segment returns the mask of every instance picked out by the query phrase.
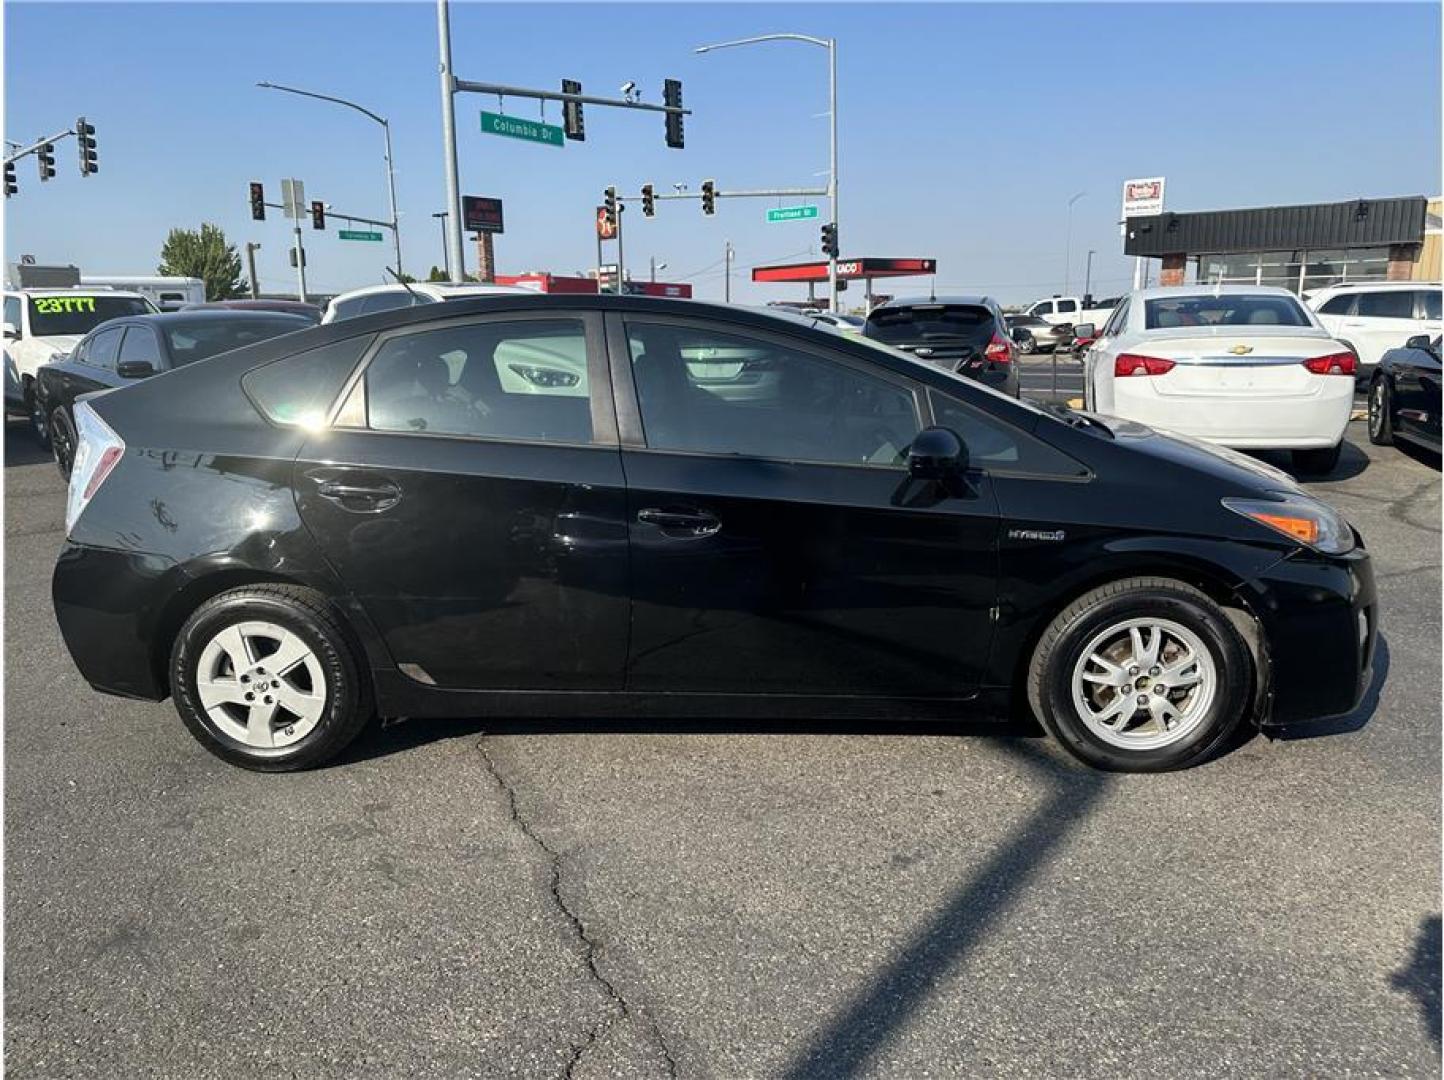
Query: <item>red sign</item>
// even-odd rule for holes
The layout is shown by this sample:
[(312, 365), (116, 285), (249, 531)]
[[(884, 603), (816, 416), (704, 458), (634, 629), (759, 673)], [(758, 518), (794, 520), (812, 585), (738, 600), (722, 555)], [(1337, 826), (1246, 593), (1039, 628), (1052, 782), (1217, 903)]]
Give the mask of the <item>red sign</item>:
[(608, 214), (606, 206), (597, 206), (596, 211), (596, 227), (598, 240), (610, 240), (616, 238), (616, 221)]
[[(866, 279), (931, 274), (936, 272), (936, 260), (924, 258), (863, 258), (838, 261), (837, 268), (839, 279)], [(820, 282), (828, 279), (828, 262), (818, 262), (753, 268), (752, 277), (753, 282)]]
[(462, 205), (463, 227), (465, 231), (481, 233), (504, 233), (503, 207), (502, 200), (488, 197), (462, 196)]

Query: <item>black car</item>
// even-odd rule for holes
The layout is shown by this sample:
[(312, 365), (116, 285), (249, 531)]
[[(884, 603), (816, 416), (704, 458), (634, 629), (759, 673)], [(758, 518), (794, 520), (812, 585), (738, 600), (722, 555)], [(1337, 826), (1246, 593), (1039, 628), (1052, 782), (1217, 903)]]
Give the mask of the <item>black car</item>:
[(1021, 353), (1028, 354), (1043, 352), (1052, 352), (1056, 349), (1068, 347), (1072, 340), (1071, 328), (1064, 326), (1056, 326), (1037, 316), (1019, 314), (1005, 316), (1009, 335)]
[(44, 428), (36, 426), (43, 443), (48, 442), (62, 475), (69, 477), (76, 441), (73, 407), (77, 396), (111, 389), (221, 353), (315, 325), (303, 316), (276, 312), (204, 310), (127, 317), (108, 320), (85, 336), (69, 354), (39, 367), (35, 387), (36, 416), (45, 418)]
[(256, 770), (292, 769), (332, 758), (372, 716), (1005, 717), (1030, 710), (1078, 757), (1106, 769), (1159, 770), (1193, 763), (1218, 750), (1241, 722), (1280, 723), (1353, 709), (1369, 679), (1378, 613), (1369, 558), (1350, 524), (1274, 468), (1137, 427), (1019, 401), (868, 339), (753, 310), (638, 297), (515, 295), (387, 311), (272, 339), (77, 405), (79, 440), (52, 595), (63, 637), (82, 674), (96, 690), (151, 700), (173, 695), (184, 723), (217, 756)]
[(996, 302), (987, 296), (891, 300), (870, 311), (863, 333), (868, 337), (907, 352), (933, 364), (984, 383), (1014, 397), (1020, 395), (1015, 348), (1003, 314)]
[(1397, 439), (1403, 439), (1420, 445), (1436, 453), (1441, 452), (1441, 338), (1418, 335), (1408, 340), (1404, 346), (1386, 351), (1372, 375), (1368, 399), (1368, 431), (1371, 442), (1380, 445), (1390, 445)]

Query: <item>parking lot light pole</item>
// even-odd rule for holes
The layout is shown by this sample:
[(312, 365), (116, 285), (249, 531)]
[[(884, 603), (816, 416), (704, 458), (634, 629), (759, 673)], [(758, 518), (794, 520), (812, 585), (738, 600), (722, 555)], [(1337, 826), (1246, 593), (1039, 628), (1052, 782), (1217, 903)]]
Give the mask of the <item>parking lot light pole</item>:
[(1071, 266), (1071, 216), (1073, 205), (1087, 193), (1081, 190), (1069, 199), (1067, 205), (1067, 220), (1065, 232), (1065, 271), (1063, 293), (1066, 297), (1069, 291)]
[(1087, 253), (1085, 276), (1084, 299), (1088, 298), (1091, 292), (1091, 266), (1092, 258), (1096, 253), (1095, 249), (1089, 249)]
[(450, 212), (444, 210), (439, 212), (434, 212), (431, 217), (438, 219), (441, 230), (441, 235), (443, 255), (443, 268), (450, 279), (450, 260), (447, 233), (447, 221)]
[[(700, 54), (715, 50), (771, 41), (798, 41), (827, 49), (829, 53), (829, 89), (830, 157), (828, 192), (832, 223), (840, 231), (838, 189), (838, 128), (837, 95), (836, 42), (834, 38), (825, 39), (796, 33), (774, 33), (697, 47), (693, 51)], [(840, 311), (837, 268), (838, 256), (835, 251), (829, 255), (829, 274), (830, 310), (835, 313)]]
[(384, 118), (354, 102), (333, 96), (267, 82), (258, 82), (256, 86), (331, 102), (350, 108), (361, 113), (382, 126), (385, 143), (385, 158), (387, 169), (391, 224), (395, 248), (396, 270), (398, 274), (402, 272), (402, 259), (399, 232), (399, 225), (394, 177), (394, 167), (389, 122)]

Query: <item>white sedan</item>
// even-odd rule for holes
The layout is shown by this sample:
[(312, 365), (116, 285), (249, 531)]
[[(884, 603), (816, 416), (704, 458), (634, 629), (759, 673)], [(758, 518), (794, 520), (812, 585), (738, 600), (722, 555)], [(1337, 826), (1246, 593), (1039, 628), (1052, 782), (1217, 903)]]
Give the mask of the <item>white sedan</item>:
[[(1192, 286), (1135, 290), (1119, 304), (1086, 355), (1085, 408), (1236, 449), (1291, 449), (1296, 472), (1329, 472), (1336, 466), (1353, 403), (1356, 356), (1322, 327), (1315, 316), (1287, 289), (1253, 286)], [(1074, 333), (1082, 337), (1092, 328), (1080, 325)]]

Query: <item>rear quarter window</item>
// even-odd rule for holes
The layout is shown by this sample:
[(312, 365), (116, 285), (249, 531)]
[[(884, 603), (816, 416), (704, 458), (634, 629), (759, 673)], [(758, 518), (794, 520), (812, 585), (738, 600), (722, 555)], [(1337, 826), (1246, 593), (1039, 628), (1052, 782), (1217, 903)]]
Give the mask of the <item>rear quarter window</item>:
[(309, 425), (321, 423), (362, 355), (373, 339), (373, 335), (361, 335), (288, 356), (249, 371), (241, 378), (242, 387), (256, 408), (272, 423), (291, 425)]

